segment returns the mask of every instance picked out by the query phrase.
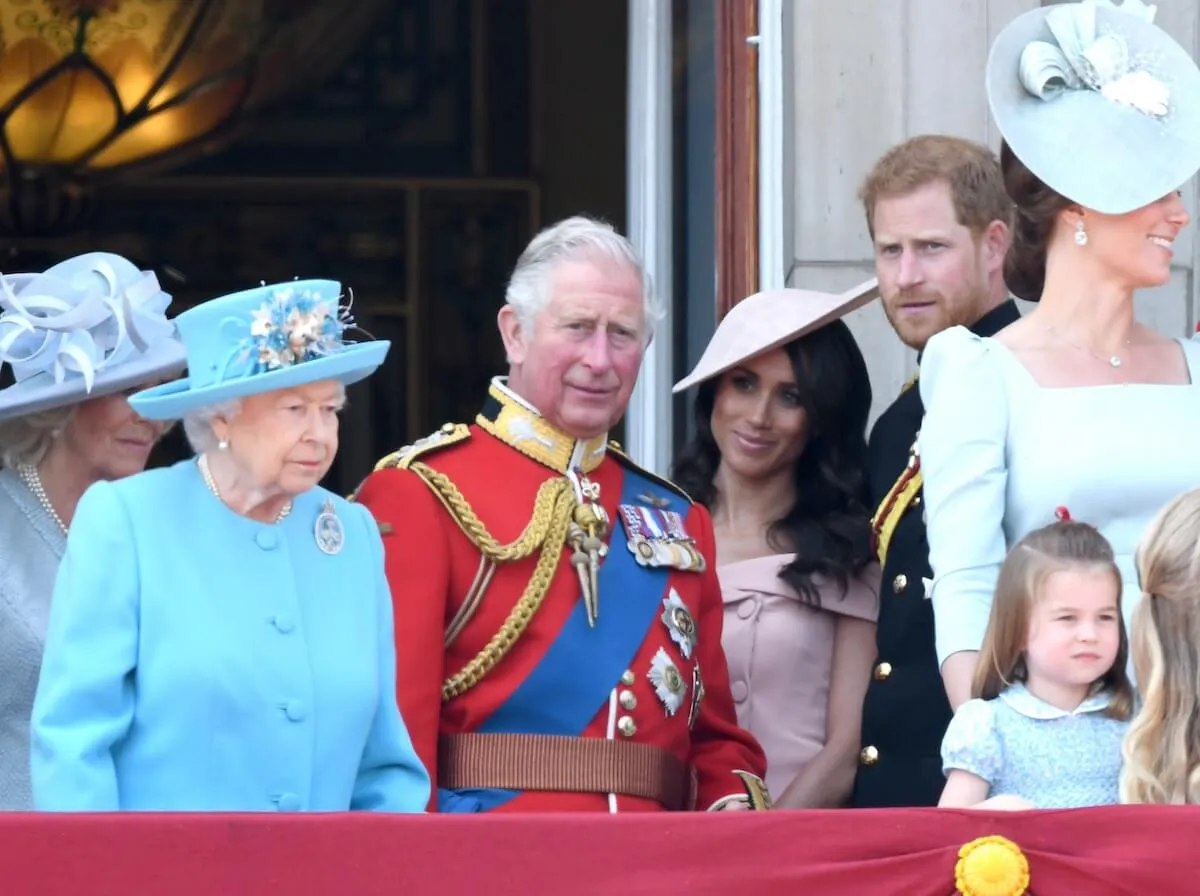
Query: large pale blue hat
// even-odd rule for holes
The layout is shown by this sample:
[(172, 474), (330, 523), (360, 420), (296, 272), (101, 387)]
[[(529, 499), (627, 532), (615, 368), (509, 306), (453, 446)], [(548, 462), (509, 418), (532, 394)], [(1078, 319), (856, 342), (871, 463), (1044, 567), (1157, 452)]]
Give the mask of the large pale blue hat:
[(156, 276), (115, 253), (93, 252), (67, 259), (43, 272), (0, 275), (0, 361), (11, 366), (15, 383), (0, 391), (0, 421), (74, 404), (181, 374), (185, 365), (185, 351), (166, 312), (172, 297), (161, 289)]
[(173, 420), (199, 408), (249, 396), (334, 379), (348, 385), (367, 377), (382, 364), (390, 345), (388, 341), (351, 342), (344, 339), (345, 330), (354, 324), (347, 307), (341, 307), (341, 284), (327, 280), (307, 280), (268, 285), (209, 300), (182, 313), (175, 319), (187, 353), (188, 377), (135, 393), (128, 402), (145, 419)]
[(1037, 7), (1013, 20), (997, 37), (989, 55), (986, 78), (988, 102), (1000, 132), (1017, 157), (1045, 184), (1074, 203), (1102, 213), (1122, 214), (1144, 206), (1180, 188), (1200, 167), (1200, 72), (1188, 52), (1153, 22), (1156, 7), (1139, 0), (1126, 0), (1118, 6), (1107, 0), (1081, 0)]

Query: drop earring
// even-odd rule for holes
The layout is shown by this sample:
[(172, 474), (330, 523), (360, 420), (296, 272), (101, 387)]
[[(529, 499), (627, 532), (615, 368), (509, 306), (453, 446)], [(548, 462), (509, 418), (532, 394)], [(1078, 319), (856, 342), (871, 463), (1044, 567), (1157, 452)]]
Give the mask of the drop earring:
[(219, 451), (224, 451), (228, 449), (229, 445), (228, 441), (224, 439), (218, 441), (217, 447)]
[(1081, 217), (1077, 222), (1075, 230), (1074, 238), (1075, 244), (1081, 247), (1088, 245), (1088, 236), (1086, 232), (1083, 218)]

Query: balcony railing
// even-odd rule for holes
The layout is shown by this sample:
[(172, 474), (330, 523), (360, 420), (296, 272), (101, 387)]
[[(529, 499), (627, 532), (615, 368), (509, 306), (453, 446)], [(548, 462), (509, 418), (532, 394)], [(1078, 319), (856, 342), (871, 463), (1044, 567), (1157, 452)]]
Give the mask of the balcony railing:
[(704, 814), (423, 816), (337, 815), (96, 815), (0, 814), (0, 892), (14, 896), (141, 896), (246, 896), (332, 894), (339, 896), (525, 896), (529, 894), (653, 894), (657, 896), (730, 896), (734, 894), (949, 896), (957, 892), (994, 896), (1026, 892), (1038, 896), (1173, 896), (1200, 892), (1196, 877), (1200, 808), (1139, 806), (1022, 813), (990, 813), (926, 809)]

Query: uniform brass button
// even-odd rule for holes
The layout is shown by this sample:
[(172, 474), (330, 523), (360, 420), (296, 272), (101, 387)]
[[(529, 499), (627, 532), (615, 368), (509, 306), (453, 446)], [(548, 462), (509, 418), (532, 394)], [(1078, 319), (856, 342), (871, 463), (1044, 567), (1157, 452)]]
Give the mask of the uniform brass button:
[(619, 696), (620, 705), (627, 711), (631, 711), (635, 709), (637, 705), (637, 699), (635, 694), (631, 691), (622, 691)]
[(636, 733), (637, 729), (636, 724), (632, 718), (628, 716), (623, 716), (618, 721), (617, 726), (621, 733), (626, 737), (631, 737)]
[(913, 506), (918, 506), (922, 503), (922, 499), (920, 495), (914, 497), (913, 502)]
[(887, 680), (890, 676), (892, 672), (892, 667), (890, 663), (886, 662), (881, 662), (875, 667), (874, 674), (875, 679), (881, 682)]
[(623, 685), (628, 686), (632, 686), (635, 681), (634, 673), (630, 670), (626, 670), (621, 676), (620, 680)]
[(906, 575), (900, 574), (893, 579), (893, 589), (896, 594), (900, 594), (906, 589), (908, 582)]
[(877, 763), (879, 758), (879, 754), (877, 748), (873, 746), (867, 746), (862, 749), (860, 755), (860, 760), (863, 765), (871, 766)]

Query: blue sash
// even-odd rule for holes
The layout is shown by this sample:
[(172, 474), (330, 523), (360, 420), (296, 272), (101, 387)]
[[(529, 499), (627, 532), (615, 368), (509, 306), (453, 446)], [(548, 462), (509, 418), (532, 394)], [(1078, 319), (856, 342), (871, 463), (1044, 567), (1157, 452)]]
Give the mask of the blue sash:
[[(624, 533), (619, 519), (613, 518), (609, 551), (598, 572), (599, 610), (594, 629), (588, 625), (585, 602), (578, 596), (574, 610), (537, 667), (478, 730), (478, 732), (580, 736), (608, 700), (611, 692), (634, 659), (661, 610), (670, 569), (642, 567), (622, 539)], [(631, 468), (625, 466), (620, 504), (642, 504), (641, 495), (651, 495), (660, 501), (658, 506), (686, 517), (689, 507), (684, 498)], [(451, 791), (438, 788), (438, 804), (440, 812), (478, 812), (491, 810), (519, 795), (517, 791), (493, 789)], [(637, 676), (648, 670), (633, 670)]]

